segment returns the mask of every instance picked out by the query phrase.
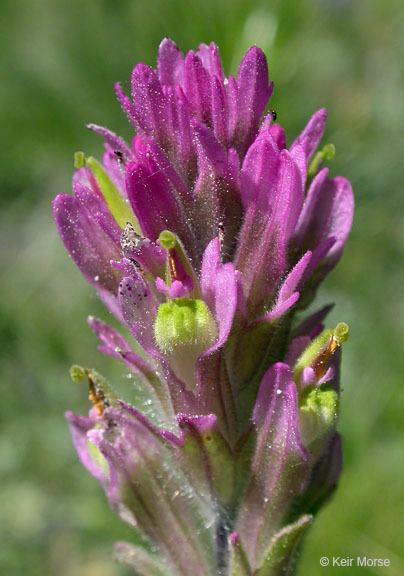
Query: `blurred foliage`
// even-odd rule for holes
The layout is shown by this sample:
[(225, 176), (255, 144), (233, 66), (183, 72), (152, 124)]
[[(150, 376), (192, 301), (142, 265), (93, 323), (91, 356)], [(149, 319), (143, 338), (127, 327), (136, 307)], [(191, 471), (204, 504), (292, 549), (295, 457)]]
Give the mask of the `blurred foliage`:
[(266, 51), (276, 91), (271, 102), (291, 141), (317, 107), (326, 106), (330, 112), (325, 141), (336, 144), (337, 154), (330, 172), (343, 174), (352, 181), (356, 195), (356, 222), (342, 262), (319, 294), (319, 303), (336, 301), (329, 325), (343, 319), (350, 323), (352, 336), (344, 350), (341, 431), (344, 439), (345, 467), (337, 495), (319, 515), (302, 551), (300, 573), (316, 576), (339, 570), (319, 567), (320, 556), (366, 556), (391, 558), (391, 568), (349, 568), (349, 575), (404, 575), (404, 449), (403, 445), (404, 361), (404, 216), (402, 140), (403, 124), (404, 5), (401, 0), (305, 0), (297, 1), (179, 0), (86, 0), (3, 0), (1, 10), (1, 70), (0, 117), (3, 144), (0, 157), (1, 193), (1, 329), (0, 476), (0, 572), (12, 576), (27, 574), (34, 576), (121, 576), (128, 573), (109, 558), (113, 540), (131, 538), (131, 531), (109, 509), (100, 487), (79, 464), (62, 414), (66, 408), (85, 413), (88, 408), (85, 389), (69, 381), (68, 367), (75, 362), (95, 367), (130, 393), (130, 384), (123, 376), (124, 370), (112, 360), (101, 357), (85, 320), (87, 314), (107, 315), (63, 249), (51, 219), (51, 197), (70, 188), (73, 152), (80, 149), (99, 155), (103, 149), (99, 138), (83, 128), (87, 121), (105, 125), (129, 138), (131, 130), (115, 99), (112, 85), (117, 79), (128, 87), (131, 68), (138, 60), (153, 64), (160, 39), (169, 35), (186, 51), (201, 42), (217, 42), (227, 71), (234, 71), (243, 52), (255, 42)]

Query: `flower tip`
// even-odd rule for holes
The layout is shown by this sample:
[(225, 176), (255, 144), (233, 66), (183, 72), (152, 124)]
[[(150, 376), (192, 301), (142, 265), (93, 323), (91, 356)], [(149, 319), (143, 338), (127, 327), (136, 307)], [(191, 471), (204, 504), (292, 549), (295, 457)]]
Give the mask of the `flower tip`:
[(77, 417), (73, 411), (69, 410), (68, 410), (64, 412), (64, 416), (66, 420), (70, 423), (73, 423), (74, 421)]
[(323, 148), (324, 159), (327, 160), (332, 160), (335, 156), (336, 151), (335, 146), (334, 144), (330, 143), (326, 145)]
[(266, 58), (265, 54), (261, 48), (254, 44), (247, 51), (245, 55), (245, 57), (251, 57), (259, 59), (260, 58), (264, 58), (266, 62)]
[(128, 100), (129, 100), (125, 94), (121, 86), (121, 82), (115, 82), (114, 87), (115, 92), (119, 102), (120, 102), (125, 111), (124, 104), (127, 104)]
[(176, 238), (174, 234), (168, 230), (165, 230), (160, 233), (158, 240), (162, 248), (168, 251), (174, 248), (176, 244)]
[(179, 413), (176, 417), (179, 427), (183, 428), (187, 427), (196, 429), (201, 434), (205, 433), (210, 432), (217, 422), (217, 418), (215, 414), (211, 414), (195, 416), (190, 416), (183, 413)]
[(163, 49), (168, 48), (177, 50), (179, 53), (179, 49), (175, 42), (171, 39), (167, 37), (164, 37), (159, 46), (159, 51), (161, 51)]
[(60, 194), (57, 194), (53, 201), (53, 209), (55, 217), (56, 219), (56, 216), (59, 210), (66, 207), (66, 202), (71, 203), (69, 202), (74, 202), (74, 199), (68, 194), (62, 193), (58, 193)]
[(322, 119), (325, 122), (327, 119), (327, 109), (324, 107), (319, 109), (314, 113), (313, 117), (317, 119), (318, 120)]
[(77, 171), (78, 170), (82, 168), (86, 165), (86, 158), (85, 153), (81, 151), (78, 151), (74, 153), (74, 167)]
[(77, 383), (82, 382), (85, 377), (86, 373), (85, 369), (79, 365), (75, 365), (77, 364), (71, 366), (70, 371), (70, 375), (73, 382)]
[(338, 342), (336, 343), (341, 344), (347, 340), (349, 336), (349, 326), (345, 322), (341, 322), (339, 323), (338, 323), (334, 331), (334, 339)]
[(155, 71), (149, 66), (142, 62), (138, 62), (134, 67), (132, 71), (132, 82), (143, 84), (141, 83), (148, 83), (152, 77), (156, 75)]

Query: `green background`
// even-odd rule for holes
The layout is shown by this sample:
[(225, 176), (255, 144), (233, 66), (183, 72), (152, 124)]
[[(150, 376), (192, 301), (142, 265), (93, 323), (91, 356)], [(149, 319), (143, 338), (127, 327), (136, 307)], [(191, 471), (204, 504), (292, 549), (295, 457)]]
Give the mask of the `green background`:
[[(351, 339), (344, 348), (342, 412), (339, 428), (344, 438), (345, 465), (338, 492), (330, 504), (319, 514), (302, 554), (300, 574), (404, 575), (404, 444), (403, 440), (404, 370), (404, 209), (403, 182), (404, 4), (402, 0), (312, 1), (149, 0), (145, 1), (2, 0), (0, 121), (2, 138), (0, 158), (1, 196), (1, 271), (0, 520), (0, 573), (9, 576), (119, 576), (127, 573), (109, 557), (114, 539), (130, 539), (130, 531), (109, 509), (99, 485), (79, 464), (62, 414), (68, 408), (85, 414), (88, 408), (85, 389), (70, 381), (67, 368), (75, 362), (95, 367), (128, 391), (121, 366), (97, 353), (95, 338), (85, 324), (87, 314), (108, 316), (64, 250), (52, 223), (51, 200), (57, 192), (69, 192), (74, 150), (100, 155), (102, 148), (101, 139), (83, 128), (87, 121), (105, 125), (128, 138), (132, 131), (114, 97), (113, 84), (118, 79), (127, 87), (132, 66), (140, 60), (154, 65), (158, 44), (164, 36), (171, 36), (184, 51), (213, 40), (218, 44), (227, 72), (234, 71), (242, 54), (254, 42), (265, 50), (276, 89), (271, 103), (291, 142), (315, 109), (326, 105), (329, 115), (325, 141), (335, 142), (337, 154), (330, 171), (350, 178), (356, 195), (355, 223), (341, 265), (328, 278), (318, 297), (321, 302), (337, 302), (329, 324), (345, 319), (351, 326)], [(391, 568), (321, 568), (320, 556), (358, 556), (390, 558)]]

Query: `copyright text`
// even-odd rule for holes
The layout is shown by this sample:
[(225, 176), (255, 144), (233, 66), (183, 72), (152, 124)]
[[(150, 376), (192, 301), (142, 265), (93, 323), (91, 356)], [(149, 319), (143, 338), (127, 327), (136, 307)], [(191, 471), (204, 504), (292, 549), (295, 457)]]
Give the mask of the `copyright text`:
[(324, 557), (320, 558), (320, 566), (346, 567), (350, 567), (354, 566), (361, 567), (384, 567), (392, 565), (390, 559), (386, 558), (372, 558), (364, 556), (350, 557), (335, 556), (333, 557)]

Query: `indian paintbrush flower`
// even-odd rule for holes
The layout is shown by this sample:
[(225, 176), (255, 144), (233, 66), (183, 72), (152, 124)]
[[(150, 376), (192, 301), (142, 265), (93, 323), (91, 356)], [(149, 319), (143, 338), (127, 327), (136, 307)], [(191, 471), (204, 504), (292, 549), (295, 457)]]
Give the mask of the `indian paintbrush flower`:
[(88, 380), (92, 408), (88, 417), (66, 413), (81, 463), (101, 482), (114, 509), (146, 537), (150, 548), (119, 543), (116, 556), (140, 575), (259, 576), (292, 573), (294, 555), (314, 513), (335, 487), (340, 470), (341, 444), (335, 431), (338, 416), (340, 344), (348, 337), (348, 325), (341, 323), (333, 330), (324, 330), (322, 323), (329, 308), (325, 308), (298, 323), (295, 316), (313, 300), (318, 285), (339, 260), (351, 225), (353, 209), (352, 190), (343, 177), (329, 178), (326, 163), (336, 154), (329, 143), (316, 153), (327, 120), (324, 108), (316, 112), (290, 147), (273, 111), (266, 111), (272, 91), (264, 53), (255, 46), (249, 49), (239, 67), (237, 78), (224, 76), (217, 48), (213, 43), (183, 56), (171, 39), (160, 44), (157, 71), (141, 63), (133, 69), (130, 98), (116, 85), (117, 97), (136, 132), (130, 145), (108, 129), (88, 125), (106, 141), (102, 163), (77, 152), (72, 196), (60, 193), (53, 203), (58, 232), (71, 256), (113, 315), (126, 327), (145, 353), (140, 356), (117, 330), (90, 316), (89, 323), (101, 342), (100, 351), (124, 362), (148, 400), (134, 407), (113, 395), (107, 382), (96, 371), (74, 366), (71, 373), (74, 381)]

